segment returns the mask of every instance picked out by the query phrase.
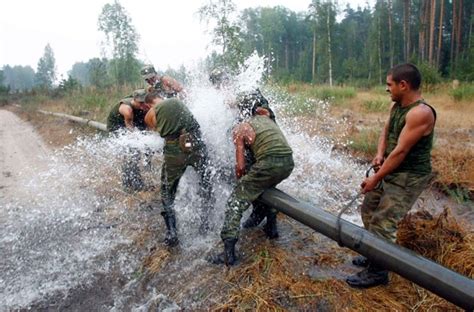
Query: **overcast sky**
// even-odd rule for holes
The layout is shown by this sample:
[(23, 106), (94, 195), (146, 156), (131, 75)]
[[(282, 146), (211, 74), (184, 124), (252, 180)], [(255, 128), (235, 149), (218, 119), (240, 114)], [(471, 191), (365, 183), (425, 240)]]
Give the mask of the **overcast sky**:
[[(0, 16), (0, 68), (7, 64), (12, 65), (30, 65), (36, 70), (37, 64), (44, 51), (45, 44), (50, 43), (55, 55), (57, 69), (60, 74), (66, 74), (76, 61), (86, 61), (91, 58), (101, 56), (101, 42), (104, 36), (97, 29), (97, 21), (103, 5), (114, 0), (2, 0)], [(169, 67), (177, 68), (182, 64), (186, 64), (203, 57), (209, 53), (209, 37), (205, 34), (206, 26), (200, 23), (196, 10), (208, 1), (202, 0), (154, 0), (150, 1), (140, 0), (121, 0), (120, 3), (125, 7), (140, 37), (140, 49), (139, 58), (162, 69)], [(294, 11), (306, 11), (311, 0), (234, 0), (239, 10), (249, 7), (282, 5)], [(365, 6), (367, 2), (372, 4), (374, 0), (350, 0), (352, 8), (358, 5)], [(348, 1), (339, 1), (340, 4)]]

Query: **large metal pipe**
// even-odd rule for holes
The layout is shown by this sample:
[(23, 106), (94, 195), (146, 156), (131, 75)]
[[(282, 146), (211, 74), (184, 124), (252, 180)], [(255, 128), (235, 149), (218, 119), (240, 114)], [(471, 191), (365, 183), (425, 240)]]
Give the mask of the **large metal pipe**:
[(102, 123), (92, 120), (79, 117), (71, 115), (60, 113), (51, 112), (42, 110), (38, 110), (40, 113), (68, 119), (69, 120), (89, 126), (102, 131), (107, 131), (106, 125)]
[[(266, 191), (260, 199), (265, 203), (272, 206), (283, 213), (334, 240), (339, 241), (345, 246), (367, 257), (391, 271), (395, 272), (409, 280), (451, 302), (467, 310), (474, 310), (474, 281), (419, 255), (408, 249), (379, 238), (371, 233), (349, 222), (341, 220), (340, 237), (337, 225), (337, 217), (323, 210), (305, 204), (276, 189)], [(60, 113), (54, 113), (40, 110), (39, 112), (64, 118), (90, 126), (106, 132), (106, 125), (95, 121)]]
[(360, 227), (341, 219), (341, 228), (340, 239), (337, 224), (337, 217), (332, 214), (299, 201), (277, 189), (272, 189), (265, 191), (261, 198), (264, 203), (270, 205), (290, 217), (310, 227), (320, 233), (334, 240), (339, 241), (345, 246), (369, 258), (389, 270), (398, 274), (460, 307), (469, 311), (474, 309), (474, 281), (443, 266), (423, 257), (408, 249), (380, 238)]

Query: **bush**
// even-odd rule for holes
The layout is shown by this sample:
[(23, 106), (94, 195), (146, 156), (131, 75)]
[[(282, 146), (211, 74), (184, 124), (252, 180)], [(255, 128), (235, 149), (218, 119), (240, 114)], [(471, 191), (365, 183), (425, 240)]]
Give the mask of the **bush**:
[(422, 84), (424, 87), (425, 91), (429, 91), (434, 89), (436, 85), (442, 82), (442, 78), (441, 75), (437, 69), (433, 67), (428, 63), (427, 62), (423, 62), (417, 66), (421, 74), (422, 78)]
[(470, 84), (468, 85), (463, 85), (456, 89), (451, 90), (450, 92), (450, 96), (452, 96), (455, 101), (470, 100), (474, 100), (474, 85)]

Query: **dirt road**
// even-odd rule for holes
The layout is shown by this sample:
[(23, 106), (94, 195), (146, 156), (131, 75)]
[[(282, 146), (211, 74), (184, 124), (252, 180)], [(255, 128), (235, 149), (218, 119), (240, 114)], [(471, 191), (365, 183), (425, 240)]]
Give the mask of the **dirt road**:
[(20, 182), (24, 177), (29, 175), (36, 170), (44, 170), (46, 167), (46, 160), (49, 152), (41, 137), (35, 131), (31, 125), (23, 121), (12, 112), (5, 110), (0, 110), (0, 171), (1, 175), (0, 190), (0, 199), (4, 200), (8, 199), (8, 194), (22, 192), (23, 188)]

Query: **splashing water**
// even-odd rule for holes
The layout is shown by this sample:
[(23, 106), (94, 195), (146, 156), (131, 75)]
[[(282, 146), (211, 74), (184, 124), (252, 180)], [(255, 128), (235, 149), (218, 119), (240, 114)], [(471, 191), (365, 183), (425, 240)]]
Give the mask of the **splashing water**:
[[(163, 140), (155, 133), (124, 132), (116, 136), (98, 136), (84, 138), (55, 152), (46, 159), (48, 167), (24, 181), (26, 195), (11, 198), (3, 204), (0, 234), (0, 247), (2, 252), (0, 286), (0, 301), (9, 309), (27, 307), (58, 294), (66, 297), (71, 289), (91, 282), (98, 273), (108, 274), (111, 270), (118, 270), (129, 279), (140, 265), (140, 253), (132, 247), (134, 234), (151, 224), (153, 231), (161, 233), (159, 207), (147, 207), (151, 199), (125, 193), (121, 186), (121, 167), (125, 154), (133, 150), (140, 155), (142, 173), (148, 185), (159, 186), (161, 158)], [(333, 142), (306, 134), (301, 118), (284, 115), (285, 108), (292, 104), (291, 96), (263, 85), (264, 60), (255, 54), (247, 60), (239, 75), (224, 89), (215, 89), (209, 84), (206, 72), (196, 68), (190, 71), (187, 104), (200, 124), (214, 167), (216, 204), (210, 218), (212, 231), (206, 238), (198, 235), (199, 214), (197, 176), (192, 169), (187, 170), (180, 183), (175, 203), (183, 259), (188, 258), (186, 270), (205, 265), (204, 259), (193, 259), (205, 253), (219, 240), (218, 235), (223, 222), (226, 200), (232, 189), (231, 177), (234, 166), (234, 149), (230, 136), (231, 127), (237, 114), (229, 105), (237, 92), (261, 88), (277, 116), (277, 122), (285, 134), (294, 152), (295, 168), (291, 176), (278, 187), (296, 198), (312, 203), (316, 207), (334, 211), (356, 192), (363, 173), (362, 168), (346, 157), (332, 153)], [(316, 112), (330, 120), (325, 114), (328, 103), (308, 99), (308, 105), (318, 106)], [(122, 292), (118, 291), (113, 304), (120, 309)], [(160, 296), (153, 292), (146, 300)], [(148, 192), (153, 199), (156, 192)]]

